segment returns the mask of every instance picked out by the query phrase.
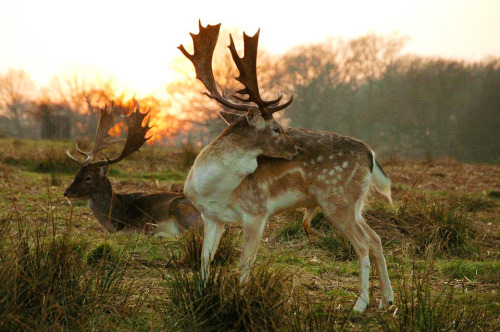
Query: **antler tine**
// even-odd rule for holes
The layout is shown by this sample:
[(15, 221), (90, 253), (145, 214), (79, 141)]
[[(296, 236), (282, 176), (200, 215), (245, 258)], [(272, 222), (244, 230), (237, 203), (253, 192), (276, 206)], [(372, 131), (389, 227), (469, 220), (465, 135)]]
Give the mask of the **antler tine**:
[[(106, 104), (104, 109), (101, 109), (101, 113), (99, 119), (93, 147), (91, 151), (86, 152), (79, 148), (78, 144), (76, 144), (76, 151), (87, 158), (85, 160), (81, 161), (75, 158), (67, 150), (67, 154), (70, 159), (74, 161), (81, 166), (85, 166), (91, 163), (92, 160), (96, 153), (116, 142), (118, 140), (106, 141), (110, 136), (108, 132), (114, 125), (113, 115), (111, 111), (113, 107), (113, 100), (111, 103), (111, 109), (108, 109), (108, 105)], [(93, 109), (88, 98), (87, 97), (87, 101), (90, 109), (93, 110)]]
[(81, 161), (77, 159), (70, 154), (69, 150), (66, 150), (66, 155), (74, 162), (81, 166), (85, 166), (84, 162), (86, 161)]
[(109, 164), (116, 163), (124, 159), (132, 153), (139, 150), (142, 145), (153, 136), (144, 137), (152, 126), (149, 126), (150, 118), (149, 116), (144, 127), (142, 123), (147, 115), (148, 116), (150, 110), (144, 113), (141, 113), (139, 104), (136, 100), (136, 110), (128, 116), (124, 118), (128, 128), (128, 132), (125, 144), (122, 152), (119, 157), (111, 160), (110, 159), (96, 162), (91, 164), (94, 165)]
[(192, 62), (195, 68), (197, 77), (205, 86), (209, 92), (204, 93), (211, 98), (214, 99), (224, 106), (231, 109), (239, 111), (248, 111), (248, 105), (241, 104), (237, 104), (220, 94), (213, 75), (212, 62), (213, 55), (219, 34), (221, 24), (213, 25), (208, 25), (204, 28), (199, 20), (199, 33), (197, 34), (190, 33), (193, 40), (194, 52), (191, 56), (186, 50), (182, 44), (177, 48)]
[[(293, 101), (294, 99), (294, 95), (292, 94), (289, 100), (286, 102), (280, 105), (275, 106), (273, 105), (272, 107), (268, 107), (268, 111), (271, 115), (272, 114), (279, 111), (284, 109), (290, 105)], [(279, 104), (279, 101), (278, 102)]]
[(245, 98), (233, 95), (237, 99), (244, 102), (252, 102), (257, 104), (264, 118), (271, 118), (273, 113), (286, 107), (291, 104), (292, 100), (291, 99), (281, 106), (276, 106), (281, 100), (282, 96), (279, 92), (277, 98), (272, 100), (266, 101), (261, 98), (258, 85), (257, 72), (257, 58), (258, 42), (260, 31), (260, 29), (251, 37), (243, 33), (244, 43), (244, 56), (240, 57), (237, 53), (232, 35), (230, 35), (230, 43), (229, 48), (233, 59), (239, 71), (240, 75), (235, 79), (244, 85), (244, 88), (236, 92), (243, 95), (245, 94), (249, 97)]

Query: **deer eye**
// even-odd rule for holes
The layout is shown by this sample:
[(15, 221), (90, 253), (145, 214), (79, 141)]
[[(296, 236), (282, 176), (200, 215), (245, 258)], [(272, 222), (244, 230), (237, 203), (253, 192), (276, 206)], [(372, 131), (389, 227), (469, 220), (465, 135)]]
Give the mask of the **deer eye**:
[(277, 126), (276, 125), (273, 129), (274, 132), (279, 133), (280, 133), (280, 128)]
[(92, 177), (88, 176), (84, 178), (84, 181), (88, 183), (90, 183), (92, 181)]

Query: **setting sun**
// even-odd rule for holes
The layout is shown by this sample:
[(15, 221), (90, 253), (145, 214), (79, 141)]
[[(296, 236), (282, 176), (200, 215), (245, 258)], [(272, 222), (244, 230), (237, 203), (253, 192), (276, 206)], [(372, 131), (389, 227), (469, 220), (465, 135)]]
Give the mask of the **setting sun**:
[(282, 53), (296, 45), (321, 41), (330, 36), (339, 36), (351, 38), (370, 32), (384, 34), (397, 32), (410, 38), (404, 51), (424, 55), (438, 55), (468, 60), (477, 60), (487, 56), (498, 56), (500, 52), (498, 40), (500, 3), (496, 1), (422, 1), (414, 3), (393, 0), (353, 2), (321, 1), (310, 1), (299, 9), (285, 2), (254, 1), (251, 6), (245, 6), (245, 14), (231, 1), (220, 1), (216, 3), (201, 1), (180, 2), (146, 1), (139, 3), (128, 1), (91, 1), (71, 2), (59, 0), (43, 1), (9, 1), (0, 3), (0, 40), (3, 50), (0, 54), (0, 72), (8, 68), (23, 69), (30, 75), (39, 87), (46, 86), (52, 76), (71, 71), (83, 75), (90, 68), (95, 68), (116, 80), (122, 88), (138, 96), (163, 93), (166, 84), (177, 78), (171, 63), (180, 54), (176, 47), (180, 44), (191, 42), (187, 32), (197, 30), (197, 23), (200, 17), (204, 25), (222, 22), (224, 28), (237, 28), (252, 35), (260, 26), (262, 30), (261, 47), (273, 53)]

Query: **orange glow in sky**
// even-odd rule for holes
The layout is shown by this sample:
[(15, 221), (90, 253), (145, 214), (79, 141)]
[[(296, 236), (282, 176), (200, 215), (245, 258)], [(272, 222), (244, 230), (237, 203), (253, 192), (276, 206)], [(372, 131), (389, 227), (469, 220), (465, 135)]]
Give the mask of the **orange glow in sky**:
[(323, 41), (329, 36), (341, 36), (348, 39), (372, 32), (383, 34), (396, 32), (410, 39), (404, 51), (421, 55), (432, 55), (470, 60), (479, 60), (487, 56), (500, 56), (500, 0), (432, 0), (410, 1), (400, 0), (358, 1), (262, 1), (258, 0), (242, 2), (228, 1), (171, 1), (57, 0), (8, 0), (0, 2), (0, 73), (9, 68), (24, 69), (39, 87), (46, 85), (54, 74), (69, 72), (89, 73), (99, 71), (116, 79), (124, 89), (135, 92), (138, 98), (146, 94), (163, 92), (166, 84), (176, 78), (171, 64), (174, 58), (181, 55), (176, 47), (180, 44), (192, 44), (188, 32), (198, 32), (198, 18), (205, 24), (222, 23), (223, 28), (237, 28), (251, 34), (261, 27), (260, 46), (275, 54), (282, 53), (296, 45)]

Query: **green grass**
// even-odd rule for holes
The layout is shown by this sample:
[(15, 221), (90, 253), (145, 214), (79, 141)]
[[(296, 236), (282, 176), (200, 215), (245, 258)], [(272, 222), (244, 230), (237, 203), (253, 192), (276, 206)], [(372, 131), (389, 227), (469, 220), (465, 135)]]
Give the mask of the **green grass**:
[(467, 301), (464, 301), (465, 290), (457, 291), (451, 283), (437, 284), (432, 276), (434, 272), (434, 263), (431, 257), (425, 264), (413, 264), (410, 271), (402, 271), (403, 278), (398, 279), (396, 286), (397, 294), (395, 308), (389, 309), (390, 311), (394, 310), (392, 315), (379, 315), (379, 321), (384, 331), (471, 331), (484, 324), (486, 317), (483, 311), (477, 304), (478, 293), (467, 293)]
[(202, 281), (199, 271), (193, 272), (180, 268), (175, 270), (171, 278), (167, 280), (169, 315), (165, 322), (165, 327), (169, 330), (219, 331), (224, 330), (263, 330), (274, 331), (281, 330), (288, 322), (288, 302), (291, 293), (290, 282), (290, 274), (284, 270), (273, 270), (268, 262), (255, 267), (252, 272), (250, 281), (244, 288), (240, 288), (239, 281), (239, 274), (228, 266), (218, 265), (212, 267), (206, 281)]
[(460, 209), (466, 212), (491, 211), (496, 205), (494, 201), (488, 197), (481, 194), (464, 194), (466, 195), (461, 195), (450, 198), (451, 203), (455, 208)]
[[(58, 170), (53, 161), (65, 163), (65, 150), (74, 146), (74, 142), (58, 142), (0, 139), (0, 330), (140, 330), (207, 330), (207, 328), (294, 331), (354, 331), (495, 330), (499, 308), (500, 242), (500, 201), (496, 195), (497, 187), (464, 193), (442, 189), (438, 182), (437, 190), (414, 190), (405, 205), (403, 197), (407, 196), (413, 183), (394, 181), (395, 208), (381, 202), (378, 194), (370, 195), (372, 200), (364, 212), (367, 222), (381, 236), (395, 295), (395, 305), (386, 311), (376, 309), (381, 296), (375, 268), (371, 269), (370, 289), (371, 303), (363, 315), (353, 315), (351, 309), (357, 297), (359, 268), (349, 243), (318, 213), (312, 222), (312, 230), (309, 240), (301, 228), (302, 212), (292, 212), (270, 220), (265, 230), (252, 274), (254, 278), (249, 288), (241, 290), (238, 283), (241, 246), (240, 227), (230, 228), (221, 241), (208, 287), (200, 286), (199, 272), (202, 235), (198, 232), (188, 232), (177, 238), (164, 239), (124, 233), (107, 234), (91, 214), (85, 200), (73, 201), (71, 206), (62, 195), (77, 168), (71, 163)], [(187, 171), (182, 164), (188, 165), (197, 151), (183, 159), (182, 151), (148, 146), (112, 168), (111, 180), (122, 191), (153, 191), (171, 181), (182, 182)], [(43, 163), (48, 166), (41, 172), (36, 165)], [(447, 178), (435, 177), (432, 181), (443, 181)], [(472, 316), (476, 325), (470, 326)]]
[[(61, 236), (54, 234), (54, 224), (38, 228), (29, 234), (27, 221), (17, 220), (18, 238), (3, 238), (4, 244), (0, 253), (0, 330), (36, 330), (115, 329), (123, 324), (122, 316), (126, 312), (132, 320), (145, 301), (144, 295), (133, 296), (132, 284), (124, 278), (128, 267), (127, 259), (123, 256), (116, 256), (111, 265), (108, 255), (97, 255), (98, 250), (93, 250), (88, 255), (94, 259), (83, 259), (89, 246), (88, 242), (76, 238), (69, 232)], [(106, 269), (99, 263), (99, 259), (107, 260)]]
[(472, 281), (476, 281), (489, 282), (494, 283), (499, 281), (500, 271), (500, 262), (493, 262), (469, 261), (457, 260), (459, 261), (447, 262), (443, 265), (443, 271), (444, 275), (450, 278), (457, 279), (461, 279), (465, 278)]
[[(178, 243), (180, 251), (180, 256), (178, 260), (179, 264), (187, 266), (194, 270), (198, 270), (201, 265), (201, 258), (203, 239), (202, 228), (198, 229), (192, 229), (187, 231), (181, 235)], [(240, 253), (239, 234), (235, 228), (226, 228), (222, 236), (213, 259), (212, 265), (218, 265), (225, 266), (230, 265), (238, 259)]]

